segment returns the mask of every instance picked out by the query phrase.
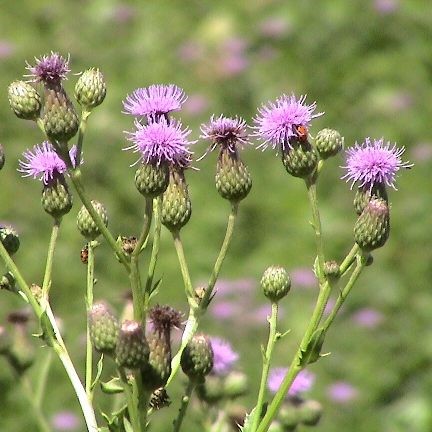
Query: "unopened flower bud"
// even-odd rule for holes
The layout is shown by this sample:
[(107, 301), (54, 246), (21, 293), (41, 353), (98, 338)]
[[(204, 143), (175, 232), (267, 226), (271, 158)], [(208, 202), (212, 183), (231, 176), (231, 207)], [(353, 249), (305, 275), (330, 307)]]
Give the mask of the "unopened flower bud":
[(343, 148), (344, 143), (344, 139), (338, 131), (333, 129), (326, 128), (319, 131), (316, 136), (315, 141), (315, 146), (321, 158), (324, 159), (334, 156), (340, 152)]
[(2, 169), (5, 163), (5, 156), (4, 149), (1, 143), (0, 145), (0, 170)]
[(294, 430), (300, 422), (300, 415), (298, 406), (294, 404), (289, 402), (285, 402), (282, 406), (280, 410), (278, 415), (278, 419), (284, 428), (285, 431)]
[(329, 261), (324, 262), (324, 273), (327, 277), (331, 279), (335, 279), (339, 277), (340, 273), (340, 268), (337, 262), (333, 260)]
[(2, 226), (4, 227), (0, 227), (0, 240), (7, 252), (11, 255), (15, 254), (18, 250), (20, 246), (20, 242), (18, 233), (11, 227)]
[(109, 306), (104, 302), (97, 302), (93, 304), (91, 309), (88, 314), (90, 334), (92, 343), (95, 349), (100, 352), (111, 355), (114, 353), (116, 347), (119, 329), (119, 324), (117, 319)]
[(116, 360), (119, 366), (131, 369), (139, 369), (147, 364), (149, 356), (149, 346), (145, 337), (141, 324), (136, 321), (131, 321), (127, 320), (122, 323), (119, 333), (116, 349)]
[(251, 176), (247, 167), (241, 160), (238, 154), (237, 150), (233, 151), (228, 147), (222, 147), (219, 156), (217, 163), (216, 177), (215, 178), (217, 190), (222, 197), (232, 202), (238, 202), (245, 198), (251, 190), (252, 184)]
[(365, 259), (365, 266), (371, 266), (373, 263), (374, 259), (372, 255), (372, 254), (368, 253)]
[(209, 338), (202, 334), (194, 335), (183, 351), (181, 357), (181, 366), (183, 371), (191, 380), (200, 382), (204, 380), (204, 377), (213, 369), (213, 351)]
[(98, 68), (89, 68), (80, 75), (75, 87), (75, 97), (80, 105), (85, 109), (89, 111), (102, 103), (106, 95), (106, 85), (104, 77)]
[(5, 289), (9, 291), (16, 292), (15, 282), (15, 278), (11, 272), (6, 272), (0, 279), (0, 289)]
[(313, 426), (317, 425), (322, 415), (323, 409), (321, 403), (315, 400), (307, 400), (301, 404), (299, 408), (299, 412), (300, 422), (305, 425), (309, 426)]
[(179, 167), (171, 166), (170, 169), (169, 184), (163, 195), (161, 217), (161, 223), (171, 231), (178, 231), (189, 221), (192, 211), (191, 203), (183, 169)]
[[(82, 206), (77, 216), (77, 225), (78, 229), (83, 236), (88, 240), (94, 240), (101, 234), (99, 229), (89, 213), (85, 207), (86, 206)], [(97, 213), (101, 218), (104, 225), (107, 226), (108, 224), (108, 215), (104, 205), (99, 202), (95, 200), (91, 201), (93, 207)]]
[(225, 377), (217, 376), (213, 374), (209, 374), (206, 378), (204, 382), (198, 384), (196, 388), (196, 393), (199, 399), (209, 404), (213, 404), (219, 401), (225, 397), (224, 383)]
[(232, 399), (245, 395), (249, 389), (247, 377), (243, 372), (235, 371), (231, 371), (223, 380), (223, 392), (225, 397)]
[(54, 218), (59, 219), (70, 211), (73, 203), (73, 199), (63, 175), (57, 175), (48, 184), (44, 185), (41, 202), (44, 210)]
[(42, 118), (46, 134), (51, 141), (57, 141), (61, 143), (67, 142), (69, 140), (77, 133), (79, 126), (79, 121), (74, 107), (60, 83), (55, 85), (45, 87), (45, 103)]
[(303, 141), (294, 141), (291, 146), (282, 150), (282, 161), (288, 173), (295, 177), (305, 178), (312, 174), (317, 166), (318, 158), (317, 152), (315, 150), (307, 140)]
[(283, 427), (280, 422), (276, 421), (272, 421), (272, 422), (269, 427), (268, 432), (286, 432), (286, 431)]
[(142, 163), (135, 173), (135, 185), (138, 191), (144, 196), (148, 198), (154, 198), (164, 193), (168, 186), (170, 178), (168, 164), (163, 162), (158, 165), (151, 163)]
[(370, 189), (365, 187), (361, 187), (357, 189), (354, 200), (354, 208), (357, 215), (360, 215), (363, 211), (372, 198), (382, 198), (388, 204), (388, 197), (385, 185), (382, 183), (377, 183)]
[(265, 270), (261, 280), (261, 284), (264, 294), (269, 300), (273, 302), (277, 302), (287, 295), (290, 289), (291, 285), (291, 280), (287, 272), (283, 267), (279, 266), (271, 266)]
[(10, 106), (16, 116), (22, 119), (33, 120), (37, 119), (39, 116), (41, 108), (41, 97), (35, 88), (30, 84), (24, 81), (13, 81), (8, 88), (8, 97)]
[(362, 250), (368, 252), (383, 246), (389, 237), (390, 229), (390, 224), (389, 209), (387, 204), (382, 198), (373, 198), (368, 204), (363, 211), (356, 222), (354, 228), (354, 237), (356, 242)]

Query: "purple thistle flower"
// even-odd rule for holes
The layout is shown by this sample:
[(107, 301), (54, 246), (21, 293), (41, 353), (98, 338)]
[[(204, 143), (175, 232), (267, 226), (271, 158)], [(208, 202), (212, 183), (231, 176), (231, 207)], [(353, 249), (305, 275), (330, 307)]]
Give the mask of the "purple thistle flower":
[(405, 147), (397, 148), (395, 143), (392, 146), (390, 142), (385, 143), (383, 138), (378, 140), (367, 138), (360, 145), (356, 142), (354, 146), (346, 150), (347, 156), (346, 166), (341, 167), (348, 171), (342, 178), (351, 183), (351, 190), (356, 182), (359, 187), (366, 187), (370, 192), (375, 184), (383, 184), (391, 187), (396, 190), (395, 181), (397, 171), (401, 168), (409, 168), (414, 165), (407, 162), (402, 162), (401, 157), (405, 150)]
[[(292, 383), (290, 388), (287, 395), (293, 397), (310, 390), (315, 380), (315, 374), (306, 370), (301, 370)], [(277, 392), (288, 370), (287, 368), (273, 368), (270, 372), (267, 385), (269, 390), (273, 394)]]
[(258, 109), (259, 115), (254, 118), (256, 132), (253, 134), (263, 142), (257, 147), (265, 150), (269, 145), (274, 149), (289, 147), (291, 149), (290, 139), (299, 137), (295, 127), (300, 126), (309, 127), (311, 120), (324, 114), (323, 112), (315, 114), (316, 106), (316, 101), (309, 105), (305, 105), (306, 95), (301, 95), (298, 101), (294, 94), (289, 95), (283, 94), (274, 102), (270, 102)]
[(55, 431), (76, 431), (81, 426), (79, 418), (73, 413), (69, 411), (60, 411), (52, 417), (51, 423)]
[(187, 97), (181, 88), (172, 84), (167, 85), (152, 85), (148, 87), (135, 89), (130, 96), (129, 94), (123, 102), (124, 109), (126, 114), (130, 114), (136, 116), (146, 116), (148, 121), (157, 121), (159, 117), (167, 114), (172, 111), (179, 110), (184, 102), (186, 101)]
[(211, 337), (210, 340), (214, 355), (214, 363), (212, 373), (220, 376), (225, 375), (231, 371), (234, 365), (239, 359), (239, 355), (232, 348), (228, 341), (218, 337)]
[[(24, 160), (19, 160), (19, 172), (24, 173), (23, 177), (28, 177), (39, 178), (46, 185), (58, 175), (64, 174), (67, 170), (66, 164), (57, 153), (51, 143), (44, 141), (41, 145), (37, 145), (23, 153)], [(75, 167), (77, 150), (76, 146), (74, 146), (70, 149), (69, 154), (72, 163)]]
[(187, 136), (192, 132), (188, 128), (182, 129), (182, 123), (173, 119), (168, 122), (163, 116), (158, 122), (153, 122), (143, 126), (138, 120), (135, 120), (135, 125), (137, 129), (135, 132), (125, 132), (130, 136), (126, 138), (134, 144), (123, 149), (126, 150), (132, 150), (136, 153), (140, 153), (140, 158), (134, 165), (140, 161), (144, 163), (155, 163), (159, 165), (162, 162), (168, 162), (182, 166), (187, 166), (190, 161), (190, 156), (192, 153), (187, 147), (197, 141), (188, 141)]
[(236, 152), (236, 144), (240, 143), (243, 145), (248, 143), (248, 139), (246, 129), (247, 126), (245, 121), (241, 117), (229, 118), (222, 115), (216, 118), (213, 114), (209, 123), (201, 125), (201, 133), (200, 138), (207, 139), (213, 142), (206, 153), (213, 151), (218, 145), (226, 147), (232, 152)]
[(353, 321), (359, 326), (361, 327), (373, 329), (381, 324), (384, 318), (382, 313), (377, 310), (369, 308), (363, 308), (354, 313), (352, 317)]
[(342, 381), (338, 381), (328, 387), (327, 393), (330, 399), (337, 403), (343, 404), (348, 403), (358, 397), (358, 390), (350, 384), (346, 382)]
[(26, 69), (31, 73), (25, 76), (33, 78), (31, 81), (49, 83), (55, 83), (67, 78), (67, 74), (70, 72), (69, 65), (69, 57), (66, 59), (59, 54), (51, 51), (51, 54), (40, 57), (39, 59), (35, 57), (36, 64), (32, 67), (27, 61), (27, 65)]

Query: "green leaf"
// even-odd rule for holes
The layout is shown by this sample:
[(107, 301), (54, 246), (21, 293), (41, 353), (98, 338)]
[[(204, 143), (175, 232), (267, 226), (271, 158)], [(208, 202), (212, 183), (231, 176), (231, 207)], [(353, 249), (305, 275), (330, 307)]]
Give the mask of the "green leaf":
[(104, 355), (102, 354), (98, 362), (97, 367), (97, 372), (94, 380), (92, 384), (91, 385), (91, 390), (93, 390), (100, 378), (102, 373), (103, 367), (103, 365)]
[(46, 312), (45, 310), (40, 317), (40, 324), (42, 332), (38, 336), (46, 342), (48, 346), (52, 347), (54, 346), (54, 342), (56, 339), (55, 333), (53, 329), (50, 321)]
[(134, 431), (131, 424), (125, 416), (123, 419), (124, 424), (125, 432), (134, 432)]
[(321, 356), (320, 354), (325, 337), (325, 332), (323, 327), (316, 329), (309, 341), (306, 347), (301, 349), (301, 353), (300, 364), (301, 367), (305, 367), (309, 364), (316, 362)]
[(103, 392), (107, 394), (115, 394), (122, 393), (124, 390), (123, 386), (121, 383), (120, 378), (116, 377), (107, 382), (100, 382), (100, 385)]
[(152, 289), (151, 287), (150, 298), (151, 298), (155, 295), (156, 295), (161, 284), (163, 278), (161, 277), (154, 283)]

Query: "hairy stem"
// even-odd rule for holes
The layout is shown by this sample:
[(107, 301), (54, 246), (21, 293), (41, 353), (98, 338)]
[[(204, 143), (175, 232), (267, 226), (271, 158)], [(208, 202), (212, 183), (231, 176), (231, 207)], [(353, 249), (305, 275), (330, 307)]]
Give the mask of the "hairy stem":
[(50, 287), (51, 283), (51, 277), (53, 264), (53, 260), (56, 243), (61, 223), (61, 218), (59, 219), (54, 219), (48, 250), (47, 256), (44, 276), (42, 288), (42, 294), (43, 298), (46, 298), (49, 292)]
[(189, 403), (192, 393), (195, 387), (195, 383), (191, 380), (189, 380), (185, 393), (182, 398), (181, 400), (181, 404), (177, 418), (174, 420), (173, 425), (173, 432), (179, 432), (181, 428), (183, 420), (185, 416)]

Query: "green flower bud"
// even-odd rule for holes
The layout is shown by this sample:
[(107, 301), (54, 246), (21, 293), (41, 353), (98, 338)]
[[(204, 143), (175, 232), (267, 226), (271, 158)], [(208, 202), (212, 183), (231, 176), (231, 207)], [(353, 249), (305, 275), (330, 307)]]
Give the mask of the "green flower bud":
[(344, 139), (338, 131), (333, 129), (325, 128), (317, 133), (315, 140), (315, 146), (321, 158), (324, 159), (334, 156), (340, 152), (343, 148), (344, 144)]
[(317, 425), (322, 415), (323, 410), (322, 406), (318, 401), (312, 400), (307, 400), (300, 405), (299, 412), (300, 422), (305, 425), (309, 426), (313, 426)]
[(226, 398), (233, 399), (245, 395), (248, 391), (249, 387), (247, 377), (243, 372), (231, 371), (223, 380), (223, 393)]
[(198, 384), (196, 388), (196, 393), (199, 399), (209, 404), (214, 404), (218, 402), (224, 398), (225, 394), (224, 383), (225, 377), (216, 376), (216, 375), (211, 374), (206, 377), (205, 381)]
[(18, 234), (12, 227), (2, 226), (4, 227), (0, 227), (0, 240), (6, 250), (10, 255), (14, 255), (18, 250), (20, 246), (20, 242)]
[(119, 332), (116, 349), (116, 361), (121, 367), (125, 367), (131, 369), (138, 369), (144, 366), (148, 363), (149, 355), (149, 346), (145, 337), (141, 324), (136, 321), (130, 321), (128, 320), (123, 322)]
[(59, 219), (70, 211), (73, 203), (73, 199), (63, 175), (54, 177), (47, 185), (44, 185), (41, 202), (44, 210), (54, 218)]
[(13, 81), (8, 88), (8, 97), (10, 106), (12, 110), (16, 115), (18, 117), (22, 119), (35, 120), (39, 117), (41, 109), (41, 97), (35, 88), (29, 83), (22, 81)]
[(222, 147), (219, 156), (217, 163), (216, 177), (215, 178), (217, 190), (222, 197), (232, 202), (238, 202), (245, 198), (250, 192), (252, 185), (251, 177), (247, 166), (243, 163), (238, 155), (237, 150), (233, 151), (228, 147)]
[(1, 143), (0, 145), (0, 170), (2, 169), (5, 163), (5, 156), (4, 149)]
[(138, 191), (144, 196), (150, 198), (156, 197), (164, 193), (168, 186), (170, 177), (169, 172), (169, 167), (165, 162), (158, 165), (150, 163), (143, 163), (137, 170), (135, 174), (135, 185)]
[(354, 208), (357, 215), (361, 215), (364, 209), (371, 200), (373, 198), (382, 198), (388, 204), (388, 197), (386, 189), (384, 183), (377, 183), (372, 187), (372, 191), (367, 188), (363, 187), (358, 188), (354, 200)]
[(359, 217), (354, 226), (354, 237), (356, 242), (363, 251), (369, 252), (383, 246), (389, 237), (390, 229), (390, 224), (389, 209), (387, 204), (382, 198), (372, 198)]
[(339, 277), (340, 273), (340, 268), (337, 262), (333, 260), (329, 261), (324, 262), (324, 274), (330, 279), (336, 279)]
[(318, 154), (307, 140), (305, 141), (295, 141), (291, 143), (292, 148), (287, 148), (282, 151), (282, 161), (288, 173), (295, 177), (305, 178), (314, 172), (318, 162)]
[(111, 309), (109, 305), (104, 302), (95, 302), (92, 306), (88, 314), (89, 326), (91, 340), (93, 345), (96, 350), (105, 354), (113, 355), (116, 348), (117, 341), (119, 330), (119, 324), (117, 319)]
[[(101, 234), (99, 229), (89, 213), (85, 207), (86, 206), (82, 206), (77, 216), (77, 227), (80, 232), (86, 239), (90, 241), (95, 239)], [(108, 224), (108, 215), (106, 210), (104, 206), (99, 202), (95, 200), (91, 201), (93, 207), (97, 213), (101, 218), (105, 226), (109, 225)]]
[(61, 143), (67, 142), (77, 133), (79, 126), (79, 121), (75, 109), (61, 85), (57, 84), (58, 85), (46, 86), (45, 89), (45, 103), (42, 118), (46, 134), (51, 141), (57, 141)]
[(282, 426), (278, 421), (272, 421), (272, 422), (269, 427), (268, 432), (285, 432), (285, 430)]
[(169, 185), (163, 195), (161, 217), (161, 223), (171, 231), (178, 231), (189, 221), (192, 211), (191, 203), (185, 178), (183, 169), (179, 167), (171, 166), (170, 167)]
[(261, 286), (263, 290), (264, 294), (269, 300), (273, 302), (277, 302), (287, 295), (290, 289), (291, 285), (291, 280), (288, 274), (284, 268), (279, 266), (271, 266), (265, 270), (261, 280)]
[(6, 272), (0, 279), (0, 289), (5, 289), (12, 292), (17, 292), (15, 284), (16, 283), (15, 278), (11, 272)]
[(96, 68), (90, 68), (83, 72), (76, 83), (75, 90), (75, 98), (83, 108), (89, 111), (102, 103), (106, 95), (106, 85), (103, 74)]
[(282, 425), (285, 431), (295, 430), (295, 429), (300, 422), (300, 415), (299, 408), (295, 405), (289, 402), (285, 402), (282, 406), (280, 410), (278, 415), (278, 419)]
[(180, 362), (183, 372), (188, 376), (190, 380), (197, 381), (203, 381), (205, 376), (213, 369), (213, 351), (209, 338), (202, 334), (198, 334), (193, 336), (193, 337), (186, 346), (182, 353)]

